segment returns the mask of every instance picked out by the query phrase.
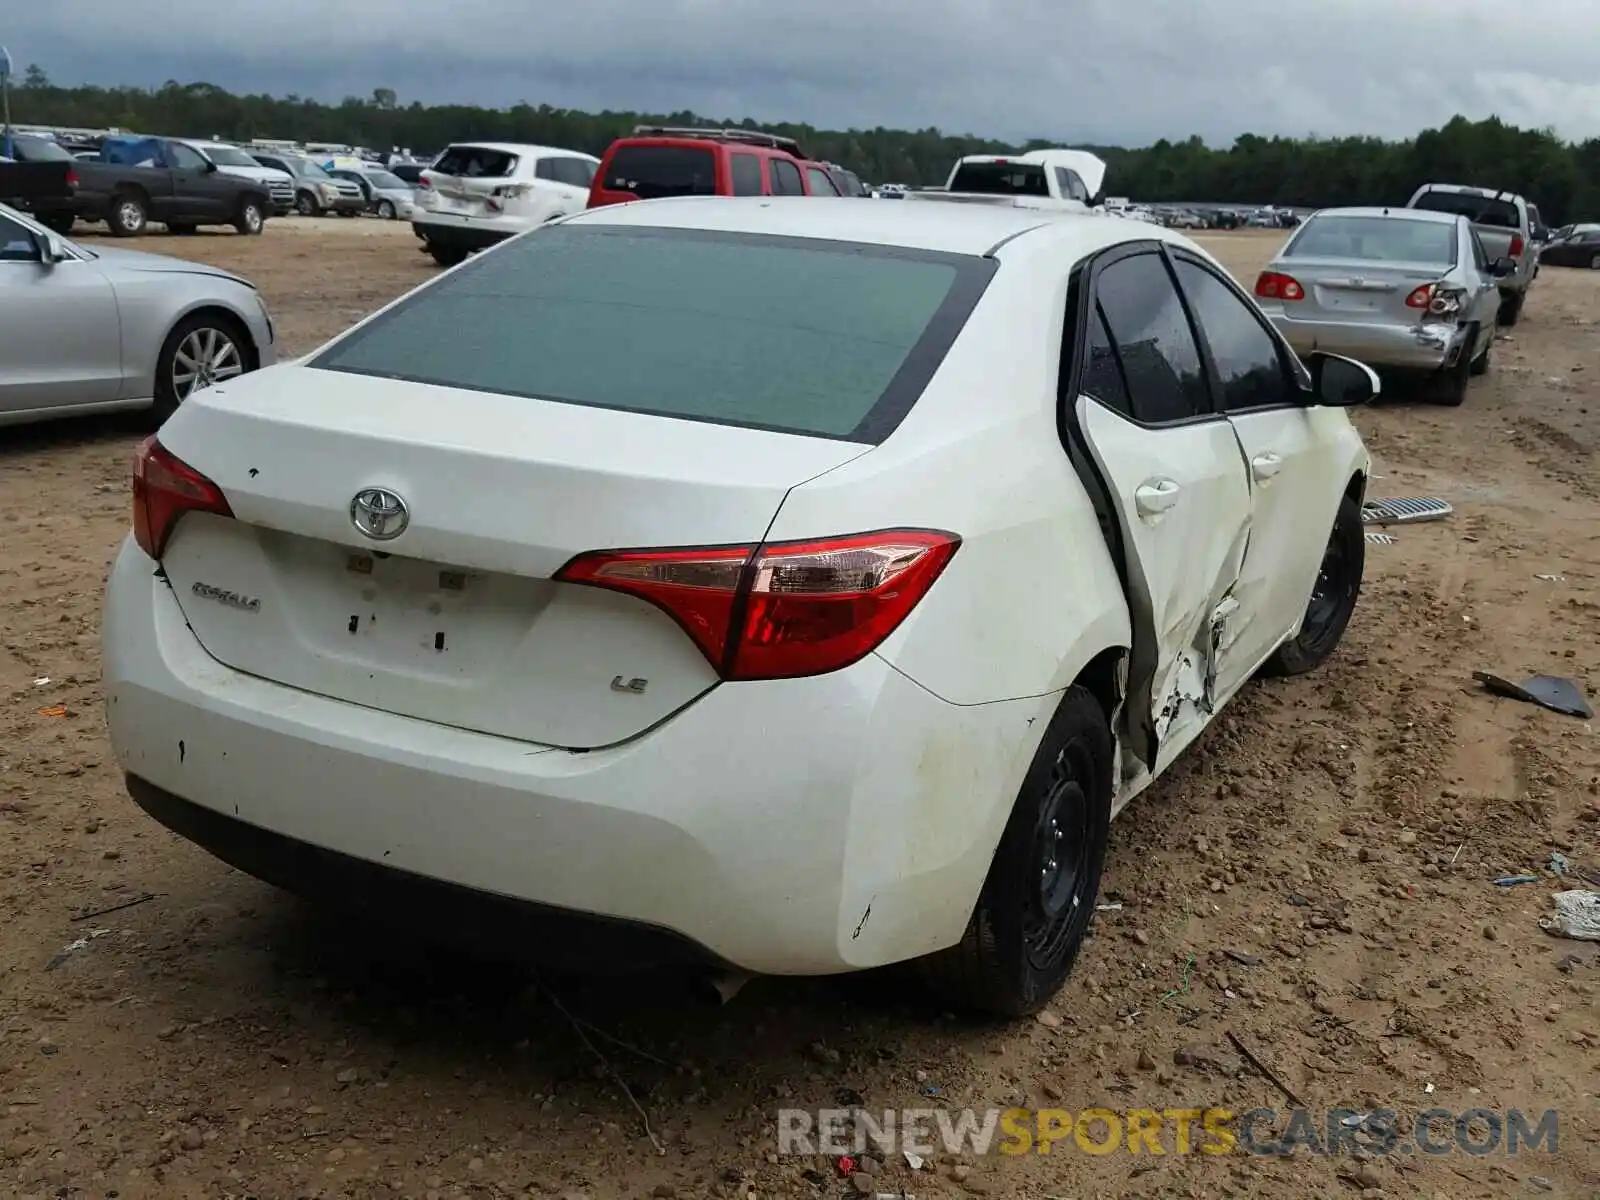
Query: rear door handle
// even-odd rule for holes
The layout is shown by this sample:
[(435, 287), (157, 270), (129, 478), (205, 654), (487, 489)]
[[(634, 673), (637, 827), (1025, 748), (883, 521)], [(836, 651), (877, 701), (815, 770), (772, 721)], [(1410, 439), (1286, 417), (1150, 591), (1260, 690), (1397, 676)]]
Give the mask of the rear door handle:
[(1252, 471), (1255, 479), (1259, 481), (1266, 481), (1276, 476), (1282, 470), (1283, 460), (1278, 454), (1268, 452), (1252, 457)]
[(1152, 517), (1170, 510), (1177, 502), (1181, 494), (1181, 488), (1175, 481), (1168, 479), (1155, 479), (1139, 486), (1135, 492), (1136, 507), (1140, 516)]

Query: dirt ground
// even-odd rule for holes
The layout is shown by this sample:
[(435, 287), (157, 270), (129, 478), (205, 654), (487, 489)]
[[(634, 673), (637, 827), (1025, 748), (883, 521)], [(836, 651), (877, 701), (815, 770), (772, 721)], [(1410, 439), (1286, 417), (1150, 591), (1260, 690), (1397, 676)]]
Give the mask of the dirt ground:
[[(1042, 1020), (984, 1027), (940, 1013), (896, 973), (842, 981), (758, 981), (721, 1009), (700, 1004), (668, 982), (550, 984), (393, 941), (300, 906), (161, 830), (126, 799), (103, 736), (97, 638), (103, 577), (128, 520), (129, 423), (80, 421), (3, 433), (0, 453), (0, 1195), (47, 1197), (733, 1197), (870, 1195), (1085, 1197), (1600, 1197), (1600, 945), (1550, 938), (1537, 924), (1551, 892), (1584, 884), (1546, 871), (1553, 850), (1583, 874), (1600, 873), (1600, 745), (1594, 724), (1484, 693), (1470, 673), (1567, 675), (1600, 694), (1600, 273), (1549, 269), (1460, 410), (1398, 400), (1356, 414), (1376, 458), (1374, 496), (1444, 496), (1457, 510), (1448, 521), (1397, 529), (1394, 544), (1370, 546), (1362, 604), (1339, 655), (1312, 678), (1252, 685), (1178, 767), (1125, 814), (1114, 830), (1104, 910), (1070, 983)], [(777, 1158), (778, 1108), (977, 1106), (1286, 1109), (1290, 1101), (1228, 1041), (1230, 1031), (1309, 1107), (1559, 1110), (1557, 1153), (1376, 1157), (1088, 1154), (1063, 1141), (1047, 1156), (869, 1162), (849, 1181), (829, 1158)], [(435, 271), (403, 224), (275, 221), (262, 238), (146, 236), (138, 246), (238, 269), (264, 289), (289, 352), (299, 353)], [(1248, 282), (1281, 235), (1219, 234), (1202, 239)], [(1525, 872), (1537, 882), (1498, 888), (1495, 878)]]

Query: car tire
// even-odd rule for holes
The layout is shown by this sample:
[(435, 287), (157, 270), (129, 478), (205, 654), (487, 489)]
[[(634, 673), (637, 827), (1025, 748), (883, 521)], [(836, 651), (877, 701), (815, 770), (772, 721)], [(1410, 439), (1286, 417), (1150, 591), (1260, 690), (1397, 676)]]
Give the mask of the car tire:
[[(1467, 397), (1471, 375), (1475, 373), (1471, 361), (1467, 359), (1464, 348), (1461, 356), (1457, 362), (1437, 375), (1432, 382), (1433, 398), (1436, 403), (1448, 407), (1460, 407)], [(1476, 337), (1475, 333), (1468, 336), (1468, 345)]]
[(1476, 377), (1486, 375), (1491, 365), (1490, 359), (1494, 336), (1492, 331), (1481, 353), (1471, 360), (1469, 367), (1469, 374)]
[(1046, 728), (1025, 777), (963, 937), (957, 944), (917, 961), (920, 976), (943, 1001), (959, 1008), (994, 1016), (1018, 1017), (1039, 1011), (1055, 996), (1069, 975), (1091, 924), (1106, 856), (1113, 794), (1114, 745), (1106, 713), (1089, 690), (1071, 686)]
[[(214, 383), (236, 377), (253, 369), (254, 356), (249, 338), (237, 321), (219, 313), (201, 312), (187, 317), (177, 323), (167, 337), (158, 356), (152, 414), (157, 424), (165, 422), (187, 398), (206, 384), (193, 385), (182, 377), (187, 373), (180, 359), (180, 352), (188, 362), (195, 360), (197, 350), (206, 348), (213, 368), (236, 364), (238, 369), (216, 377)], [(224, 342), (233, 349), (231, 359), (221, 346)]]
[(135, 192), (122, 192), (113, 195), (107, 217), (107, 224), (113, 236), (124, 237), (136, 236), (144, 231), (148, 223), (148, 207), (143, 197)]
[(468, 256), (468, 252), (458, 248), (447, 248), (430, 242), (427, 246), (427, 251), (439, 266), (447, 268), (457, 265), (465, 260)]
[(390, 220), (396, 219), (397, 213), (394, 204), (387, 200), (381, 200), (377, 206), (376, 210), (377, 214), (381, 219)]
[(312, 217), (321, 216), (323, 212), (321, 205), (311, 193), (304, 191), (297, 193), (295, 204), (295, 209), (298, 214), (305, 217)]
[(54, 232), (64, 237), (72, 234), (76, 219), (75, 214), (56, 214), (46, 218), (40, 218), (40, 223)]
[(1600, 271), (1600, 253), (1596, 253), (1591, 258), (1588, 264), (1589, 269), (1593, 270)]
[(1525, 293), (1513, 293), (1503, 298), (1497, 316), (1497, 324), (1507, 328), (1515, 326), (1520, 318), (1525, 300)]
[(258, 236), (263, 233), (266, 221), (261, 205), (257, 201), (248, 199), (242, 202), (232, 225), (238, 234), (246, 236)]
[(1262, 668), (1262, 675), (1280, 677), (1303, 674), (1321, 665), (1335, 651), (1356, 608), (1364, 571), (1365, 533), (1359, 502), (1347, 495), (1340, 500), (1335, 520), (1301, 628), (1294, 637), (1282, 643)]

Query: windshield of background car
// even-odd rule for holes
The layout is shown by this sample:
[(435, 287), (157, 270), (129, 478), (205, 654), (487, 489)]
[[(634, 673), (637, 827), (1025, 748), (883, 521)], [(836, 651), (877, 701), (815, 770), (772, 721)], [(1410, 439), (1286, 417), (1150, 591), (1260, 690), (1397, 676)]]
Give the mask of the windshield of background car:
[(386, 171), (369, 170), (365, 176), (371, 185), (382, 190), (409, 190), (409, 185), (396, 176)]
[(983, 293), (996, 265), (986, 258), (851, 243), (691, 230), (613, 228), (568, 224), (545, 228), (473, 261), (335, 342), (307, 363), (314, 368), (654, 415), (873, 443), (886, 437), (915, 403)]
[(289, 157), (284, 160), (289, 167), (299, 176), (305, 178), (328, 180), (332, 177), (318, 164), (310, 159), (293, 157)]
[(1462, 215), (1477, 224), (1514, 230), (1521, 228), (1517, 206), (1508, 200), (1463, 193), (1429, 191), (1420, 196), (1411, 207), (1424, 210)]
[(478, 146), (465, 145), (449, 147), (432, 166), (432, 170), (446, 175), (470, 178), (501, 178), (509, 176), (514, 172), (518, 161), (517, 156), (503, 151)]
[(715, 154), (712, 147), (636, 144), (618, 146), (604, 169), (603, 188), (608, 191), (629, 192), (642, 200), (675, 196), (716, 194)]
[(254, 159), (240, 150), (228, 146), (206, 145), (199, 149), (218, 166), (259, 168), (260, 164)]
[(1047, 177), (1043, 166), (1015, 163), (964, 163), (959, 165), (947, 189), (952, 192), (1019, 195), (1046, 197), (1050, 195)]
[(1453, 266), (1457, 262), (1456, 224), (1398, 217), (1322, 215), (1311, 218), (1283, 252), (1284, 257), (1324, 257), (1431, 264), (1443, 267)]
[(75, 161), (73, 155), (54, 141), (43, 138), (14, 135), (13, 144), (16, 160), (23, 162), (68, 162)]

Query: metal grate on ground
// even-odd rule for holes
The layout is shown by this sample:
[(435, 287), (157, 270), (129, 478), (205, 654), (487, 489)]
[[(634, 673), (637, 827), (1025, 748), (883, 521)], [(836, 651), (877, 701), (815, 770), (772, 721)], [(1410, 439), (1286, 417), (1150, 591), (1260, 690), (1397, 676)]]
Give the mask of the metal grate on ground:
[(1446, 500), (1436, 497), (1420, 497), (1416, 498), (1397, 498), (1369, 501), (1362, 506), (1363, 523), (1385, 525), (1418, 523), (1445, 519), (1453, 513), (1453, 506)]

